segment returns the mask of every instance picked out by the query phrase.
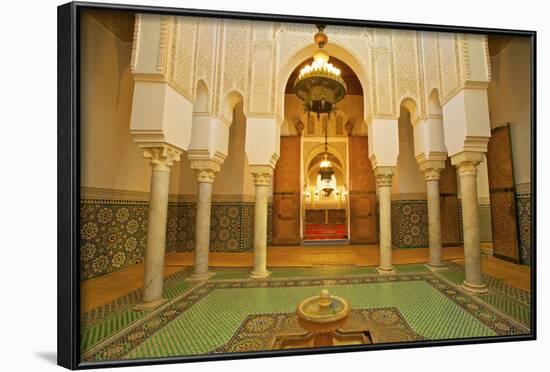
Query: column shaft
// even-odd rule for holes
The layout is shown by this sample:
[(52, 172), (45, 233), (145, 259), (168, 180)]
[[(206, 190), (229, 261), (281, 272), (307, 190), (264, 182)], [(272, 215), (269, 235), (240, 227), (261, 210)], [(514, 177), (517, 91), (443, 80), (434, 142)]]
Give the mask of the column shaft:
[(427, 185), (427, 192), (429, 239), (429, 264), (436, 267), (443, 265), (442, 258), (441, 229), (440, 204), (439, 179), (427, 179), (426, 183)]
[(460, 179), (461, 193), (463, 232), (464, 240), (465, 280), (463, 284), (464, 288), (472, 292), (482, 293), (487, 291), (482, 274), (481, 265), (481, 252), (479, 223), (477, 189), (477, 166), (478, 162), (465, 161), (457, 165)]
[(212, 274), (209, 270), (209, 254), (210, 238), (212, 193), (215, 176), (220, 170), (221, 166), (220, 162), (209, 159), (199, 159), (192, 159), (190, 163), (191, 168), (196, 172), (198, 186), (197, 205), (195, 227), (194, 274), (190, 277), (194, 280), (207, 280)]
[(376, 179), (378, 187), (379, 202), (380, 236), (380, 263), (378, 270), (381, 274), (392, 273), (394, 272), (392, 262), (392, 239), (391, 204), (391, 183), (394, 167), (387, 167), (377, 167), (375, 170)]
[(270, 274), (267, 270), (267, 210), (269, 186), (265, 185), (256, 184), (255, 189), (255, 209), (254, 232), (254, 267), (250, 277), (257, 278), (262, 278), (267, 276)]
[(163, 295), (164, 264), (165, 252), (167, 219), (170, 171), (173, 162), (180, 160), (180, 152), (168, 146), (162, 146), (158, 147), (145, 149), (143, 153), (144, 157), (150, 159), (150, 164), (152, 168), (151, 179), (150, 196), (147, 226), (147, 237), (144, 261), (144, 280), (142, 296), (142, 302), (135, 306), (136, 310), (155, 308), (164, 302)]
[(142, 302), (154, 302), (162, 299), (166, 233), (168, 200), (168, 194), (170, 174), (170, 169), (153, 169), (151, 179), (150, 201), (148, 213), (147, 242), (144, 265), (144, 284)]
[(209, 248), (210, 238), (211, 216), (212, 183), (208, 182), (198, 182), (198, 199), (197, 204), (195, 244), (194, 265), (194, 272), (193, 276), (196, 278), (204, 278), (209, 276)]
[(391, 227), (391, 186), (379, 186), (379, 203), (380, 225), (380, 264), (379, 269), (385, 271), (393, 271), (392, 260), (392, 250)]

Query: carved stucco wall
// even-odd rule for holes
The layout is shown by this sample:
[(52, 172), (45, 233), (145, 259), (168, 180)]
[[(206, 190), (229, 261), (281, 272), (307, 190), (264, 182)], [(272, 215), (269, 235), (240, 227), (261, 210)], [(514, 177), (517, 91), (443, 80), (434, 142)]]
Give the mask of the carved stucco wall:
[[(157, 70), (164, 74), (168, 84), (192, 102), (198, 80), (202, 80), (207, 87), (209, 94), (209, 111), (217, 116), (220, 112), (226, 95), (232, 91), (238, 91), (244, 98), (244, 110), (247, 116), (262, 117), (277, 117), (281, 124), (284, 118), (284, 88), (291, 71), (300, 63), (309, 57), (314, 49), (313, 36), (316, 30), (313, 25), (233, 20), (201, 19), (203, 18), (162, 16), (160, 20), (160, 30)], [(326, 30), (329, 37), (327, 48), (331, 54), (347, 63), (359, 77), (364, 91), (364, 119), (368, 121), (372, 118), (398, 118), (400, 103), (407, 97), (416, 102), (419, 118), (425, 118), (429, 94), (436, 88), (439, 93), (442, 106), (467, 84), (481, 86), (491, 79), (486, 37), (460, 34), (440, 33), (333, 26), (328, 26)], [(132, 66), (136, 66), (139, 46), (140, 16), (137, 16), (135, 29)]]

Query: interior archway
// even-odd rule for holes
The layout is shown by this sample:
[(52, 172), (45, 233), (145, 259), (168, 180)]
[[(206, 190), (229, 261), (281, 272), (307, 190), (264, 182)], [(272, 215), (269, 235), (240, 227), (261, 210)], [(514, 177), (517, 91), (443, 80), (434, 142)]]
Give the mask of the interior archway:
[[(304, 48), (299, 53), (308, 56), (293, 64), (294, 68), (288, 73), (284, 86), (284, 123), (281, 132), (281, 156), (283, 162), (279, 161), (275, 169), (273, 208), (274, 241), (277, 245), (277, 221), (279, 214), (274, 211), (279, 210), (278, 201), (282, 197), (283, 189), (287, 199), (290, 192), (288, 185), (281, 185), (281, 177), (277, 177), (277, 173), (293, 173), (288, 167), (299, 167), (299, 181), (293, 187), (292, 194), (296, 195), (297, 208), (300, 212), (299, 218), (294, 221), (298, 235), (295, 239), (305, 243), (321, 240), (341, 240), (348, 241), (350, 225), (349, 182), (348, 137), (361, 135), (360, 125), (364, 117), (364, 91), (362, 81), (366, 78), (363, 73), (361, 78), (354, 69), (362, 70), (357, 61), (342, 48), (336, 45), (333, 49), (338, 51), (343, 60), (330, 53), (330, 63), (341, 70), (341, 75), (347, 86), (346, 96), (337, 104), (334, 114), (317, 116), (304, 113), (303, 102), (294, 94), (294, 83), (301, 69), (312, 62), (313, 49)], [(327, 151), (327, 159), (331, 162), (334, 172), (330, 180), (321, 180), (319, 173), (321, 161), (325, 159), (325, 134), (328, 142)], [(289, 146), (293, 147), (294, 155), (284, 153), (290, 150)], [(362, 159), (368, 163), (368, 153)], [(349, 60), (353, 67), (345, 62)]]

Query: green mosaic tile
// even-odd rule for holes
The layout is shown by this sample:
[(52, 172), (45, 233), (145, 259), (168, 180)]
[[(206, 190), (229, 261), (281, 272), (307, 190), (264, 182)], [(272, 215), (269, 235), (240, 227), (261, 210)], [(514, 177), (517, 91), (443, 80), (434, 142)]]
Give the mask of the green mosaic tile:
[(408, 264), (406, 265), (394, 265), (394, 270), (398, 273), (423, 272), (430, 272), (430, 270), (424, 265), (426, 264)]
[[(248, 278), (250, 268), (214, 268), (215, 276), (191, 291), (187, 279), (193, 269), (189, 267), (166, 278), (165, 296), (178, 299), (167, 308), (154, 313), (144, 323), (134, 326), (130, 325), (145, 314), (112, 311), (118, 308), (126, 308), (136, 299), (132, 296), (118, 300), (93, 313), (102, 321), (88, 324), (85, 330), (83, 345), (88, 349), (84, 360), (97, 360), (202, 354), (212, 352), (228, 342), (249, 315), (283, 313), (293, 313), (296, 305), (303, 298), (318, 294), (320, 288), (329, 288), (333, 294), (347, 298), (353, 309), (367, 309), (393, 307), (399, 311), (413, 331), (423, 338), (442, 339), (528, 333), (530, 324), (530, 309), (522, 302), (531, 298), (528, 292), (517, 290), (487, 275), (489, 294), (477, 296), (464, 294), (446, 283), (461, 284), (464, 278), (463, 269), (451, 263), (448, 270), (439, 271), (434, 274), (421, 264), (397, 265), (396, 270), (400, 275), (379, 276), (373, 267), (356, 267), (272, 268), (272, 276), (266, 281), (241, 280)], [(115, 339), (99, 346), (99, 341), (125, 327), (125, 331)], [(513, 322), (499, 314), (505, 313), (518, 322)]]
[[(95, 345), (99, 342), (133, 323), (149, 313), (148, 311), (134, 311), (133, 308), (140, 300), (140, 290), (131, 293), (119, 299), (83, 315), (81, 321), (81, 350), (84, 351)], [(185, 280), (190, 274), (190, 268), (184, 268), (184, 269), (172, 274), (165, 279), (164, 297), (168, 299), (172, 299), (189, 290), (191, 286), (189, 282)]]
[(271, 268), (271, 278), (286, 278), (309, 277), (340, 277), (358, 275), (367, 275), (378, 274), (374, 267), (363, 267), (321, 268), (315, 267), (311, 268), (301, 267), (296, 267), (292, 268)]
[(530, 308), (506, 297), (493, 293), (488, 293), (490, 294), (479, 295), (479, 298), (506, 314), (517, 320), (526, 326), (530, 326), (531, 320), (531, 313)]
[(463, 283), (464, 279), (465, 278), (463, 273), (452, 270), (445, 270), (443, 271), (439, 271), (435, 272), (436, 275), (441, 277), (446, 280), (456, 285), (459, 285)]
[[(511, 286), (502, 281), (495, 278), (489, 275), (485, 274), (483, 276), (487, 286), (491, 291), (497, 292), (521, 303), (527, 306), (530, 306), (531, 300), (531, 296), (530, 292), (519, 289)], [(453, 262), (447, 262), (446, 265), (449, 269), (455, 271), (457, 275), (462, 275), (462, 279), (464, 276), (464, 266)]]
[[(320, 286), (302, 287), (227, 288), (215, 289), (173, 321), (166, 327), (162, 328), (128, 354), (126, 358), (137, 358), (178, 355), (204, 354), (226, 343), (249, 314), (284, 312), (294, 312), (297, 303), (304, 298), (319, 294)], [(413, 330), (424, 337), (431, 339), (490, 336), (496, 334), (424, 280), (407, 282), (391, 282), (364, 284), (329, 286), (330, 293), (347, 298), (353, 308), (360, 309), (386, 307), (397, 307)]]
[(81, 350), (86, 350), (96, 344), (100, 341), (110, 336), (119, 330), (127, 326), (147, 314), (147, 311), (135, 311), (130, 310), (121, 312), (110, 317), (99, 323), (89, 326), (84, 327), (81, 337)]
[(244, 279), (248, 279), (252, 268), (210, 268), (216, 274), (210, 278), (213, 280), (227, 280)]

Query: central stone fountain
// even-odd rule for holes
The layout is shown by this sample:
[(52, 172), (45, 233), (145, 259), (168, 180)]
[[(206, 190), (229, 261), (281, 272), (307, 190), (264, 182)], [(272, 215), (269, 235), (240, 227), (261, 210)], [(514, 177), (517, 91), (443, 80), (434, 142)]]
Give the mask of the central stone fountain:
[(300, 326), (313, 335), (313, 347), (334, 346), (334, 332), (343, 327), (348, 319), (350, 311), (350, 307), (347, 301), (342, 298), (336, 296), (332, 296), (327, 289), (323, 289), (319, 296), (314, 296), (301, 301), (297, 307), (296, 313)]

